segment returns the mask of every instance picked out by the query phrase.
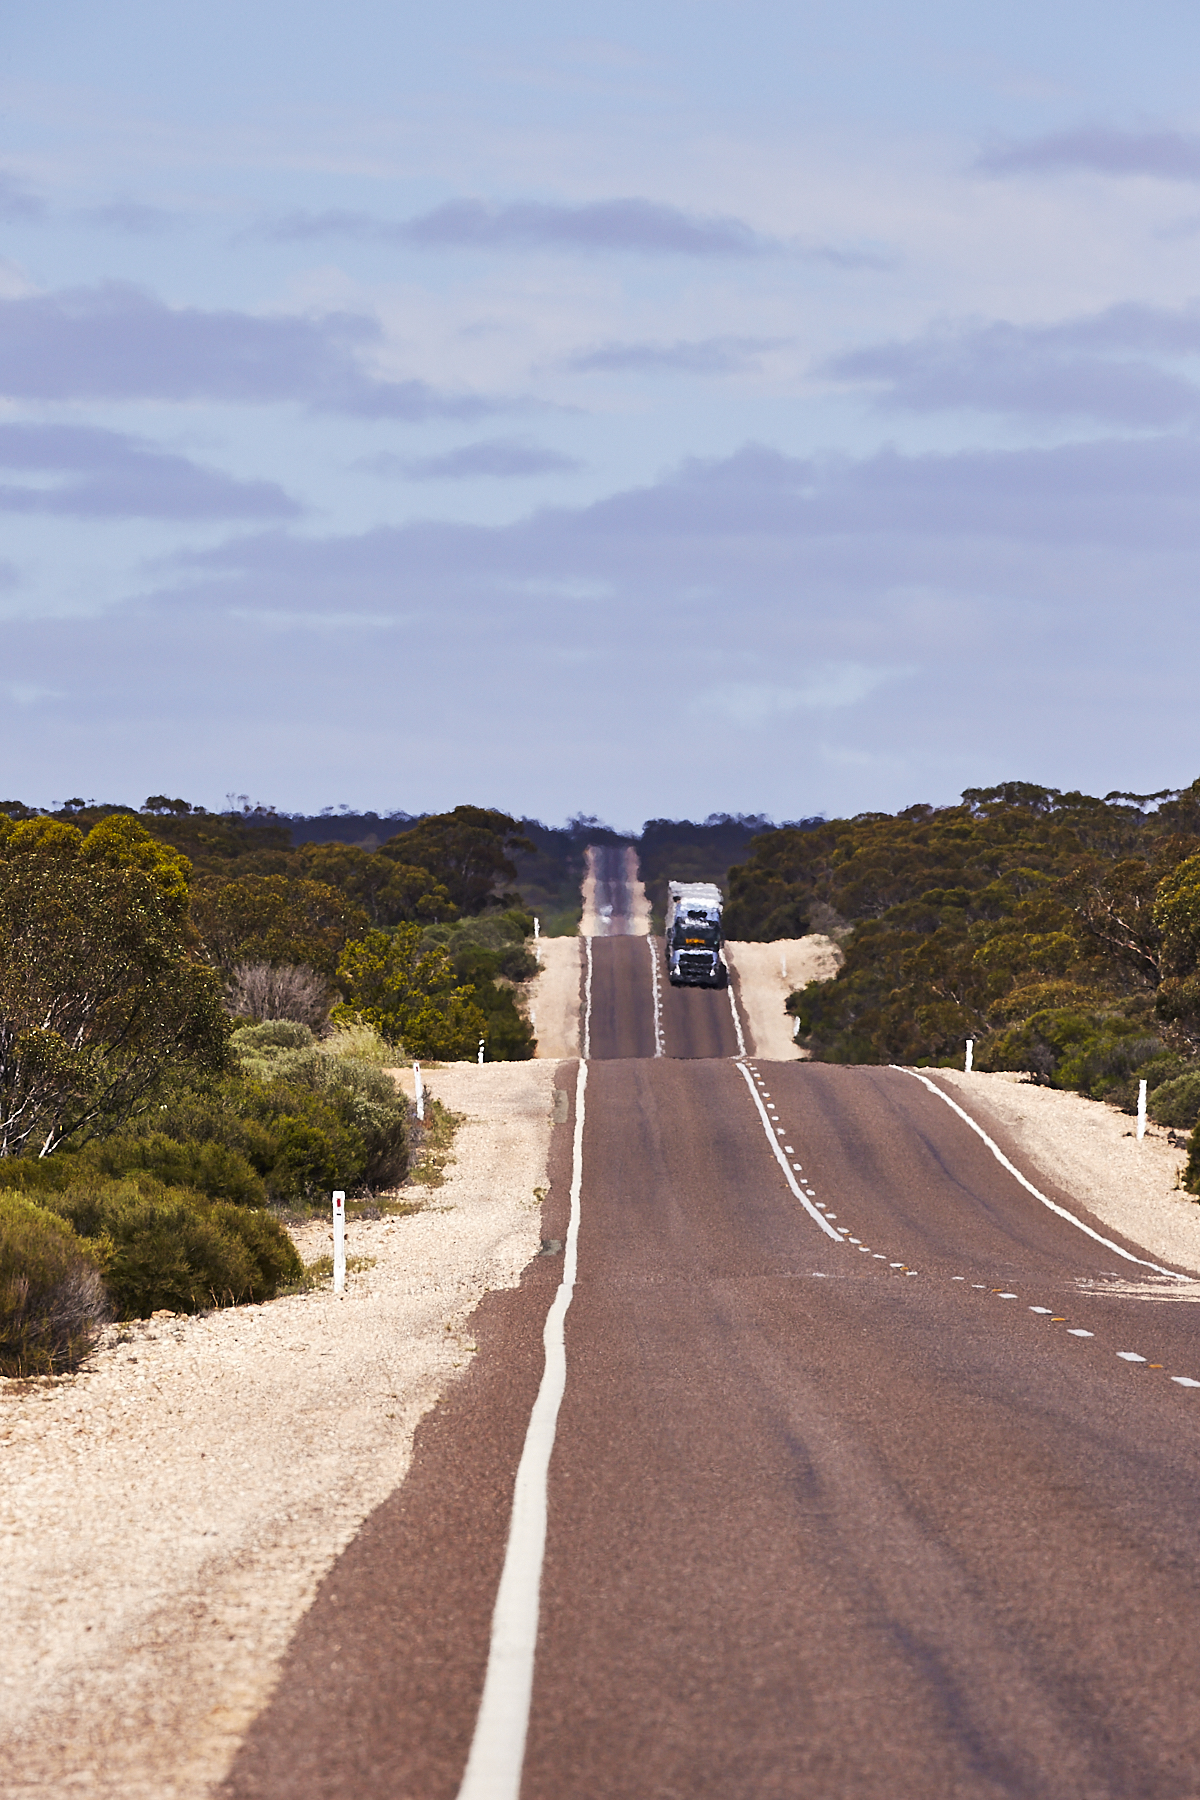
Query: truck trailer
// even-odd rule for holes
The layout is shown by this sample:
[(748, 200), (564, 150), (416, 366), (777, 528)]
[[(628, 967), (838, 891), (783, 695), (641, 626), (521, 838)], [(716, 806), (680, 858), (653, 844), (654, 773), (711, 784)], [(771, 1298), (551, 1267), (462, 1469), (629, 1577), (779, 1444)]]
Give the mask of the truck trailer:
[(718, 887), (710, 883), (668, 882), (668, 898), (666, 912), (666, 959), (668, 976), (672, 985), (723, 987), (729, 977), (722, 953), (722, 894)]

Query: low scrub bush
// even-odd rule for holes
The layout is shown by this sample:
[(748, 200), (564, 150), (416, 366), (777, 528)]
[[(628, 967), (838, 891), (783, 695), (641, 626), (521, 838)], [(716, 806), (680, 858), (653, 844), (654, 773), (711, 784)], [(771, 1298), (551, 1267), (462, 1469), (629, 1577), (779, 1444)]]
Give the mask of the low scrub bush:
[(263, 1207), (267, 1197), (263, 1180), (242, 1152), (213, 1141), (181, 1142), (158, 1131), (143, 1137), (122, 1136), (110, 1138), (88, 1147), (82, 1160), (106, 1176), (117, 1177), (140, 1171), (153, 1175), (166, 1186), (195, 1190), (213, 1199), (251, 1207)]
[(1057, 1087), (1080, 1090), (1096, 1098), (1122, 1098), (1126, 1085), (1137, 1069), (1163, 1053), (1161, 1039), (1148, 1033), (1142, 1019), (1063, 1008), (1041, 1011), (1004, 1031), (991, 1034), (978, 1045), (975, 1063), (982, 1070), (1024, 1070)]
[(11, 1190), (0, 1195), (0, 1374), (11, 1376), (45, 1375), (75, 1370), (94, 1345), (101, 1325), (111, 1315), (107, 1293), (93, 1250), (83, 1243), (65, 1220)]
[(1194, 1070), (1157, 1086), (1149, 1096), (1147, 1109), (1151, 1118), (1162, 1125), (1191, 1131), (1200, 1117), (1200, 1070)]
[(300, 1278), (303, 1266), (284, 1228), (268, 1214), (167, 1187), (145, 1176), (111, 1180), (80, 1180), (48, 1199), (48, 1205), (95, 1249), (114, 1308), (120, 1318), (145, 1317), (159, 1309), (186, 1312), (273, 1298), (280, 1288)]

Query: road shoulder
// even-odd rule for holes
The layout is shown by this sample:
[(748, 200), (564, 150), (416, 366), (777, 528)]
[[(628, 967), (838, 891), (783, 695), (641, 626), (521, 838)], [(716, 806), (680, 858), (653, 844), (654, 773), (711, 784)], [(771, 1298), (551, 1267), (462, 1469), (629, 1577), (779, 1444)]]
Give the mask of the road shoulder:
[(1200, 1205), (1178, 1185), (1187, 1153), (1168, 1142), (1166, 1131), (1152, 1125), (1139, 1145), (1131, 1116), (1073, 1092), (1048, 1088), (1005, 1075), (940, 1069), (928, 1070), (986, 1130), (991, 1125), (1006, 1134), (1022, 1156), (1026, 1172), (1036, 1181), (1036, 1169), (1098, 1220), (1159, 1259), (1200, 1273)]
[(532, 1062), (430, 1070), (428, 1088), (464, 1117), (445, 1182), (419, 1215), (351, 1224), (347, 1249), (375, 1264), (352, 1275), (341, 1300), (327, 1290), (194, 1318), (162, 1318), (123, 1328), (78, 1377), (51, 1383), (0, 1385), (0, 1504), (6, 1573), (3, 1640), (0, 1644), (0, 1712), (6, 1744), (5, 1794), (15, 1800), (47, 1800), (77, 1786), (101, 1800), (202, 1800), (222, 1778), (243, 1735), (272, 1692), (284, 1654), (323, 1577), (372, 1511), (405, 1480), (417, 1425), (474, 1357), (467, 1321), (486, 1292), (516, 1287), (540, 1240), (556, 1064)]

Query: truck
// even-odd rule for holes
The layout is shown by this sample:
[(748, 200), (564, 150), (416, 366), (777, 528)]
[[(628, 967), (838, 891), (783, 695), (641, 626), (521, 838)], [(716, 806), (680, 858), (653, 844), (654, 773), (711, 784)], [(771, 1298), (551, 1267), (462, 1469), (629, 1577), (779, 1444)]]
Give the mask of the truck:
[(672, 985), (723, 987), (729, 978), (722, 954), (722, 892), (715, 884), (702, 882), (672, 882), (668, 882), (668, 896), (665, 919), (667, 972)]

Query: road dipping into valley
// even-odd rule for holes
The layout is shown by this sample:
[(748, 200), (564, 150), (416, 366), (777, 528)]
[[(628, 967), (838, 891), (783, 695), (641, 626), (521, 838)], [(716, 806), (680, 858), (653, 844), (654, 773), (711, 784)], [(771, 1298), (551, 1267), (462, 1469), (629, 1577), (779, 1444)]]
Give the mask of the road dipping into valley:
[[(1018, 1795), (1061, 1800), (1181, 1800), (1200, 1792), (1200, 1718), (1191, 1653), (1200, 1629), (1200, 1355), (1193, 1307), (1153, 1302), (1177, 1278), (1137, 1268), (1073, 1222), (1035, 1199), (940, 1093), (902, 1071), (740, 1059), (727, 993), (666, 989), (657, 1056), (650, 947), (618, 933), (591, 941), (586, 1116), (576, 1064), (557, 1070), (567, 1121), (555, 1130), (544, 1236), (561, 1244), (577, 1229), (576, 1266), (554, 1253), (534, 1260), (518, 1293), (492, 1296), (481, 1310), (477, 1364), (420, 1431), (413, 1472), (328, 1577), (224, 1791), (230, 1796), (591, 1800), (593, 1796), (838, 1796), (840, 1800), (955, 1800)], [(537, 1631), (531, 1689), (510, 1684), (502, 1732), (486, 1739), (479, 1701), (497, 1649), (501, 1575), (522, 1576)], [(546, 1532), (540, 1570), (507, 1560), (518, 1463), (539, 1431)], [(534, 1405), (548, 1378), (539, 1340), (557, 1294), (563, 1362), (550, 1451)], [(1068, 1213), (1080, 1210), (1041, 1176), (1038, 1191)]]

